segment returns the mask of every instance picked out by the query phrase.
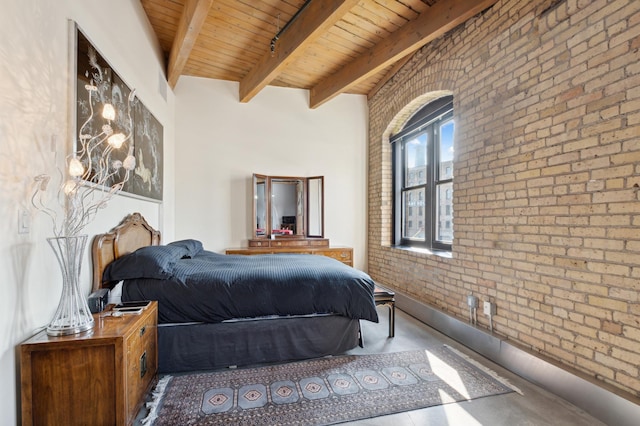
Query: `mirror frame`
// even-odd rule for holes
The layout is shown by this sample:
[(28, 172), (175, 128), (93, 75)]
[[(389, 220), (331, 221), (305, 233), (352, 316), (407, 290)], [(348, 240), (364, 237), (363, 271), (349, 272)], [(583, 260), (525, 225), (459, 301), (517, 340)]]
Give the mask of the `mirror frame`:
[[(271, 176), (253, 173), (253, 205), (252, 226), (251, 239), (303, 239), (310, 238), (312, 239), (324, 237), (324, 176), (305, 177)], [(273, 184), (279, 181), (301, 181), (303, 188), (302, 201), (303, 205), (302, 222), (301, 224), (296, 223), (296, 227), (301, 226), (304, 232), (291, 235), (273, 234), (272, 219), (273, 215), (272, 210)], [(263, 182), (265, 186), (264, 193), (264, 212), (261, 218), (257, 217), (260, 211), (259, 202), (260, 193), (257, 188)], [(317, 210), (310, 215), (317, 218), (313, 233), (309, 233), (309, 226), (310, 204), (315, 206)], [(310, 185), (318, 188), (313, 193), (314, 198), (311, 203), (309, 197)], [(259, 227), (260, 223), (260, 219), (264, 220), (265, 227)]]
[[(307, 178), (307, 183), (306, 187), (307, 193), (307, 206), (306, 217), (305, 217), (307, 225), (306, 230), (308, 237), (313, 237), (324, 238), (324, 176), (316, 176)], [(317, 212), (317, 220), (314, 216), (313, 212)], [(319, 232), (314, 232), (317, 226)]]
[[(263, 238), (268, 236), (268, 226), (270, 222), (269, 212), (266, 201), (269, 195), (268, 182), (267, 176), (255, 174), (253, 176), (253, 213), (252, 217), (253, 229), (253, 238)], [(264, 198), (263, 205), (264, 214), (263, 220), (264, 226), (260, 228), (260, 219), (258, 218), (259, 210), (259, 198), (258, 185), (260, 184), (264, 184), (263, 197)], [(263, 229), (262, 233), (260, 233), (260, 229)]]

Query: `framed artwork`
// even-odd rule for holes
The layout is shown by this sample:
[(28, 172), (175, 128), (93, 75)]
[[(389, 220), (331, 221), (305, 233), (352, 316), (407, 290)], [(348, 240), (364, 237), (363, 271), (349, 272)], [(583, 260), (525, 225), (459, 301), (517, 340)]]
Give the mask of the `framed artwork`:
[[(131, 133), (130, 143), (136, 159), (136, 166), (124, 185), (122, 193), (155, 201), (161, 201), (163, 194), (163, 126), (141, 101), (136, 97), (131, 104), (130, 117), (127, 113), (129, 107), (128, 100), (131, 89), (104, 58), (75, 23), (73, 23), (73, 36), (75, 40), (75, 49), (74, 66), (76, 71), (75, 86), (75, 119), (74, 134), (77, 141), (79, 129), (84, 125), (86, 130), (92, 134), (100, 133), (98, 126), (102, 127), (104, 119), (87, 121), (91, 114), (92, 109), (98, 113), (104, 103), (111, 103), (117, 112), (115, 119), (109, 123), (115, 132)], [(123, 150), (119, 159), (124, 160), (128, 150)], [(87, 85), (95, 86), (95, 90), (87, 91)]]

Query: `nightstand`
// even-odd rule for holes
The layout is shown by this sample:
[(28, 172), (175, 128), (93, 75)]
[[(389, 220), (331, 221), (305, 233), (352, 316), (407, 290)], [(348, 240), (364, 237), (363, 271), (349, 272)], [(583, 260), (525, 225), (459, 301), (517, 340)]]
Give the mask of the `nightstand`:
[(155, 383), (157, 376), (157, 303), (153, 302), (140, 314), (126, 314), (118, 317), (110, 315), (110, 308), (94, 316), (96, 326), (91, 331), (78, 335), (51, 337), (43, 330), (20, 345), (22, 425), (128, 425), (132, 423), (144, 400), (145, 395)]

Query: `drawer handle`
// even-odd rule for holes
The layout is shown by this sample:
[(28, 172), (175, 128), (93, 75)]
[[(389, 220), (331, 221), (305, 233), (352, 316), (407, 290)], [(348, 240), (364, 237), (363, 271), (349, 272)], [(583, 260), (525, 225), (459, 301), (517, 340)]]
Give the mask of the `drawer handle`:
[(143, 378), (147, 371), (147, 355), (146, 351), (141, 355), (140, 360), (140, 378)]
[(344, 252), (343, 251), (340, 255), (340, 257), (345, 258), (347, 257), (347, 254)]
[(144, 326), (140, 329), (139, 334), (140, 338), (141, 337), (145, 334), (146, 330), (146, 326)]

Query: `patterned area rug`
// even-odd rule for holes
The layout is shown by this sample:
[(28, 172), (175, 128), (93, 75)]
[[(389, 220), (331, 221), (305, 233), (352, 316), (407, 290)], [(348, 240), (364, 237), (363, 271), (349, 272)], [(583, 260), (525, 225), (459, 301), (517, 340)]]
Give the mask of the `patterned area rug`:
[(261, 367), (171, 376), (167, 376), (160, 381), (155, 393), (156, 404), (151, 403), (152, 409), (147, 420), (157, 426), (166, 425), (326, 425), (362, 419), (460, 401), (517, 391), (504, 380), (452, 348), (445, 346), (437, 349), (368, 355), (339, 356)]

